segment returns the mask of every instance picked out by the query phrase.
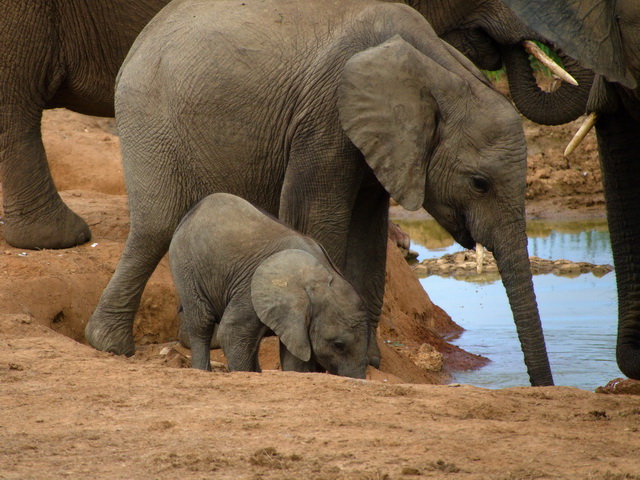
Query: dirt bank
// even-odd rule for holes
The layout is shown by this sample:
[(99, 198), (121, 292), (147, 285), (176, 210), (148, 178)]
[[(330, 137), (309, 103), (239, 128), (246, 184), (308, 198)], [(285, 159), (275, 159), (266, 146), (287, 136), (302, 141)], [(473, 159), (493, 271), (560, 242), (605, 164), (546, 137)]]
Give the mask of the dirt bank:
[[(273, 343), (262, 351), (263, 374), (206, 373), (178, 367), (188, 365), (188, 350), (154, 343), (171, 341), (177, 329), (176, 300), (165, 259), (147, 287), (135, 325), (136, 342), (144, 346), (133, 359), (105, 355), (81, 343), (83, 325), (115, 267), (127, 232), (128, 219), (113, 121), (80, 116), (61, 110), (45, 114), (45, 139), (55, 179), (68, 203), (89, 222), (95, 237), (90, 244), (63, 251), (20, 251), (0, 242), (0, 456), (0, 478), (190, 478), (308, 478), (321, 479), (472, 478), (484, 479), (557, 478), (605, 479), (640, 478), (640, 404), (637, 397), (599, 394), (561, 387), (491, 391), (465, 386), (418, 385), (447, 382), (449, 371), (478, 364), (482, 360), (448, 345), (442, 337), (458, 331), (445, 313), (431, 303), (397, 251), (389, 250), (390, 277), (380, 332), (384, 361), (380, 371), (369, 371), (370, 381), (357, 381), (319, 374), (305, 375), (279, 372)], [(529, 214), (536, 216), (604, 215), (593, 137), (570, 163), (557, 157), (575, 126), (548, 128), (525, 124), (530, 141)]]

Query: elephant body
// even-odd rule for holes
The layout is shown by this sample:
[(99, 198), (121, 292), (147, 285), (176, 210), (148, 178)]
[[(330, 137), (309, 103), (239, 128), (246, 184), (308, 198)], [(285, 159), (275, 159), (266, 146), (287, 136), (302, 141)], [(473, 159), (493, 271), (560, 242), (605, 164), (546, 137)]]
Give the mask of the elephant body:
[(0, 31), (0, 49), (3, 53), (0, 63), (0, 178), (4, 195), (3, 234), (8, 244), (23, 248), (65, 248), (89, 241), (90, 231), (85, 222), (65, 205), (59, 196), (50, 174), (40, 132), (40, 124), (43, 108), (65, 107), (89, 115), (114, 116), (113, 95), (116, 74), (131, 44), (147, 23), (169, 0), (98, 0), (89, 2), (76, 0), (0, 0), (2, 27)]
[[(131, 231), (117, 268), (85, 330), (86, 339), (98, 349), (127, 354), (133, 354), (132, 323), (144, 285), (165, 252), (180, 218), (197, 202), (213, 192), (231, 192), (279, 218), (282, 222), (315, 239), (364, 299), (375, 332), (383, 299), (389, 195), (409, 210), (424, 206), (461, 244), (471, 249), (479, 241), (495, 253), (510, 300), (533, 384), (552, 383), (528, 262), (524, 214), (526, 147), (519, 117), (507, 100), (492, 89), (476, 68), (457, 51), (441, 41), (420, 14), (405, 5), (372, 0), (263, 2), (176, 0), (155, 17), (136, 40), (119, 74), (115, 97), (116, 117), (121, 138), (125, 179), (129, 196)], [(374, 366), (380, 359), (375, 336), (369, 346), (369, 359)], [(492, 122), (485, 121), (487, 110), (492, 111)]]
[(259, 371), (258, 351), (261, 338), (270, 329), (280, 337), (281, 369), (309, 372), (322, 368), (331, 373), (365, 379), (369, 333), (369, 322), (363, 302), (355, 290), (335, 268), (321, 247), (309, 237), (302, 235), (263, 213), (241, 198), (228, 194), (219, 193), (210, 195), (197, 204), (183, 219), (173, 237), (169, 252), (172, 273), (184, 311), (181, 317), (189, 334), (194, 367), (210, 371), (209, 349), (215, 323), (219, 323), (217, 335), (231, 370)]
[(598, 74), (592, 88), (585, 112), (597, 114), (596, 127), (606, 206), (618, 292), (618, 334), (616, 355), (619, 368), (625, 375), (640, 380), (640, 213), (640, 103), (640, 4), (634, 0), (594, 0), (558, 2), (549, 1), (529, 2), (518, 0), (505, 0), (507, 4), (533, 29), (555, 42), (569, 54)]

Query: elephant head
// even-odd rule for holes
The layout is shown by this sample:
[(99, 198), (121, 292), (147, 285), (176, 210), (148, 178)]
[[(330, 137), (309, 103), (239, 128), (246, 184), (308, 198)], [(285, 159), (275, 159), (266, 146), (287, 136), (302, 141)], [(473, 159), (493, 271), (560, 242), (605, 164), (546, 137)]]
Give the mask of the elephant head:
[(357, 378), (365, 378), (367, 362), (367, 353), (369, 334), (369, 321), (363, 301), (350, 284), (336, 270), (330, 271), (313, 256), (301, 250), (289, 249), (272, 255), (262, 262), (255, 272), (251, 282), (251, 297), (253, 306), (260, 320), (277, 334), (289, 352), (304, 362), (316, 362), (330, 373)]
[(396, 35), (385, 43), (357, 54), (346, 63), (339, 93), (338, 107), (343, 128), (349, 138), (362, 152), (367, 163), (383, 186), (396, 201), (409, 210), (416, 210), (422, 206), (466, 248), (473, 248), (476, 242), (482, 243), (495, 255), (510, 302), (532, 385), (550, 385), (552, 381), (529, 266), (525, 228), (524, 200), (526, 169), (526, 146), (519, 116), (505, 98), (472, 76), (472, 72), (449, 69), (425, 55)]
[(552, 125), (566, 123), (575, 119), (584, 113), (594, 73), (562, 52), (557, 52), (563, 63), (565, 69), (578, 84), (562, 83), (554, 92), (545, 92), (538, 87), (529, 59), (528, 41), (535, 40), (549, 45), (549, 39), (526, 26), (501, 0), (445, 0), (407, 0), (407, 3), (422, 13), (433, 26), (438, 35), (472, 60), (478, 68), (489, 70), (499, 70), (504, 64), (506, 68), (511, 96), (518, 110), (526, 117), (538, 123)]
[(618, 335), (616, 356), (620, 371), (632, 378), (640, 380), (640, 266), (637, 240), (640, 236), (640, 196), (637, 189), (640, 183), (640, 99), (640, 3), (634, 0), (595, 0), (555, 2), (550, 0), (531, 2), (524, 0), (504, 0), (507, 5), (530, 27), (558, 44), (562, 49), (599, 75), (590, 94), (587, 110), (597, 116), (596, 126), (609, 228), (618, 289)]

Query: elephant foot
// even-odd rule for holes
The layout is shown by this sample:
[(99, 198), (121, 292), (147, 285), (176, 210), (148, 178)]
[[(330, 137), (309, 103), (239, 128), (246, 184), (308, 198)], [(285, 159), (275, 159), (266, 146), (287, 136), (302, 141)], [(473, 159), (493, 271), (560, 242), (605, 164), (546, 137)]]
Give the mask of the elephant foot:
[(38, 218), (25, 218), (5, 212), (3, 233), (5, 241), (13, 247), (28, 249), (59, 249), (73, 247), (85, 243), (91, 239), (90, 229), (84, 220), (62, 203), (54, 212), (44, 214), (40, 211)]
[(135, 345), (133, 340), (132, 325), (126, 318), (120, 321), (115, 321), (111, 318), (107, 323), (101, 316), (99, 310), (96, 310), (86, 325), (84, 333), (86, 341), (93, 347), (98, 350), (119, 355), (133, 356), (135, 352)]
[(367, 352), (368, 364), (378, 369), (380, 368), (381, 359), (381, 355), (377, 340), (374, 334), (370, 340), (369, 346)]

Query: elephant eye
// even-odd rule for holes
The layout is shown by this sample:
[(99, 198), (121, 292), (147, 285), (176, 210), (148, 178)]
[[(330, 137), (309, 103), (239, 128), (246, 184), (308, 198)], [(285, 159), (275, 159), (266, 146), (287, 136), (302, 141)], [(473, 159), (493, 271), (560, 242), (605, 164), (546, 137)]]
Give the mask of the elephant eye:
[(344, 352), (346, 348), (346, 346), (344, 342), (339, 340), (335, 340), (334, 342), (333, 340), (333, 347), (336, 351), (340, 352)]
[(471, 178), (471, 182), (473, 186), (479, 193), (484, 194), (488, 192), (490, 187), (490, 185), (488, 181), (484, 178), (479, 176), (474, 176)]

